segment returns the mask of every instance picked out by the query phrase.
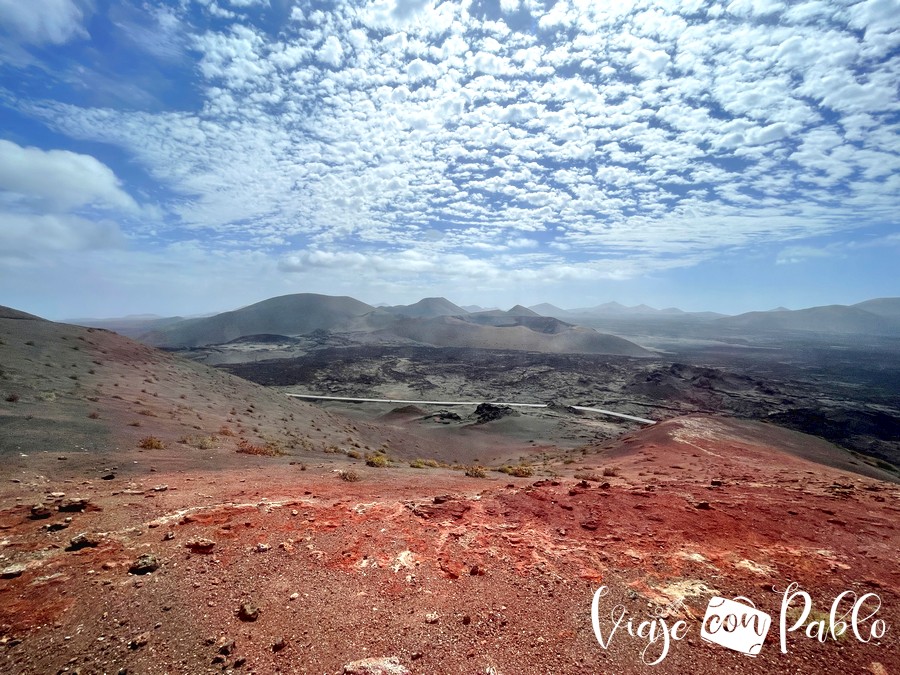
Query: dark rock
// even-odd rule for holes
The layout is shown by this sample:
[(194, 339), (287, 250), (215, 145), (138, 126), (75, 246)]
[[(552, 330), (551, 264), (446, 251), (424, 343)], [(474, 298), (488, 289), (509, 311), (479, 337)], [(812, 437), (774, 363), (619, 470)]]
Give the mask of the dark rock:
[(144, 553), (129, 567), (129, 573), (142, 575), (151, 573), (157, 570), (161, 564), (158, 558), (154, 554)]
[(146, 633), (142, 633), (129, 641), (128, 645), (131, 650), (136, 650), (146, 645), (149, 642), (150, 634), (145, 632)]
[(277, 653), (284, 649), (287, 645), (286, 641), (283, 637), (279, 637), (275, 639), (272, 645), (272, 651)]
[(107, 481), (112, 480), (116, 477), (114, 473), (110, 472), (101, 476), (101, 479)]
[(59, 511), (64, 512), (81, 512), (86, 509), (90, 502), (89, 498), (69, 498), (61, 501), (58, 507)]
[(247, 603), (242, 603), (238, 610), (238, 617), (241, 621), (250, 622), (256, 621), (258, 619), (260, 611), (252, 602), (245, 602)]
[(31, 507), (30, 518), (35, 520), (49, 518), (52, 514), (51, 509), (46, 506), (42, 503), (37, 503)]
[(235, 640), (223, 637), (217, 641), (216, 645), (218, 653), (225, 656), (231, 655), (234, 651), (236, 646)]
[(475, 413), (477, 420), (477, 424), (482, 424), (500, 419), (507, 416), (517, 416), (520, 414), (509, 406), (500, 406), (488, 403), (482, 403), (477, 406)]
[(101, 539), (98, 535), (89, 533), (80, 533), (71, 539), (66, 551), (77, 551), (86, 548), (93, 548), (99, 546)]
[(599, 526), (598, 522), (594, 520), (587, 520), (580, 524), (582, 528), (586, 530), (593, 531), (597, 530)]
[(0, 570), (0, 578), (8, 579), (20, 576), (28, 567), (22, 563), (14, 563)]
[(711, 510), (712, 507), (710, 506), (709, 502), (703, 501), (702, 501), (695, 504), (695, 508), (701, 510)]

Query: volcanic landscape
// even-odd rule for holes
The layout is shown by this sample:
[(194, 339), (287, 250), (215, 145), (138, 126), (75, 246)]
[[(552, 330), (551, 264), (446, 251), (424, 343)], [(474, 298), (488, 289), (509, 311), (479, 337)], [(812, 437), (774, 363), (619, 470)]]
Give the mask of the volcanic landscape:
[[(437, 299), (404, 308), (375, 308), (348, 300), (299, 294), (206, 319), (133, 321), (82, 326), (49, 322), (12, 309), (0, 309), (0, 671), (14, 673), (608, 673), (835, 672), (884, 674), (900, 671), (900, 472), (898, 343), (891, 320), (854, 307), (841, 315), (868, 322), (865, 334), (843, 328), (831, 335), (783, 324), (797, 317), (550, 316), (525, 308), (471, 312)], [(701, 638), (707, 606), (713, 597), (748, 599), (773, 622), (758, 657)], [(809, 594), (811, 610), (805, 618), (799, 595), (780, 613), (791, 583)], [(287, 393), (394, 401), (360, 403), (291, 398)], [(577, 409), (603, 408), (657, 422), (651, 425)], [(683, 620), (682, 637), (664, 644), (660, 631)], [(604, 587), (597, 609), (602, 643), (592, 624), (592, 599)], [(399, 401), (467, 402), (451, 405)]]

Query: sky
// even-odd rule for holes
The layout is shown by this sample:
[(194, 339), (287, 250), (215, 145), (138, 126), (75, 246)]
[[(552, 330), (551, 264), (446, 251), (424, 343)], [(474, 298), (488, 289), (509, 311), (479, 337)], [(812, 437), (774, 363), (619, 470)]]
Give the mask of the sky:
[(232, 309), (273, 296), (300, 291), (352, 296), (369, 303), (407, 304), (427, 296), (444, 296), (458, 304), (506, 307), (550, 302), (567, 309), (609, 302), (735, 313), (784, 306), (796, 308), (900, 295), (900, 0), (605, 2), (601, 0), (332, 0), (180, 0), (149, 2), (109, 0), (0, 0), (0, 303), (53, 319), (141, 314), (190, 315)]

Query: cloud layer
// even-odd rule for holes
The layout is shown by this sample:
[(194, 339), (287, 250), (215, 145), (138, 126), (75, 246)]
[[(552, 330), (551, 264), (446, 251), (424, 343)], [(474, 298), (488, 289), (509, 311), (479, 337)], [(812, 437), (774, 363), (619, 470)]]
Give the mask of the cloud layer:
[[(89, 157), (16, 146), (12, 155), (32, 152), (32, 171), (46, 161), (64, 173), (41, 187), (13, 168), (0, 176), (13, 201), (45, 204), (48, 216), (97, 202), (124, 213), (140, 208), (129, 194), (157, 194), (162, 208), (152, 225), (158, 246), (186, 240), (209, 252), (248, 251), (262, 254), (282, 276), (328, 270), (376, 275), (386, 283), (412, 280), (561, 282), (573, 279), (626, 279), (699, 265), (729, 252), (782, 248), (796, 253), (815, 237), (853, 237), (859, 229), (897, 225), (900, 166), (897, 83), (900, 78), (900, 1), (797, 2), (760, 0), (605, 3), (592, 0), (469, 2), (390, 0), (286, 6), (263, 0), (185, 0), (145, 16), (159, 31), (159, 47), (134, 19), (118, 23), (122, 42), (158, 60), (179, 95), (161, 88), (154, 105), (91, 105), (74, 97), (24, 95), (6, 80), (6, 105), (73, 142), (112, 147), (142, 172), (126, 190), (108, 167)], [(0, 1), (0, 14), (22, 26), (22, 43), (60, 43), (90, 39), (82, 20), (85, 4), (47, 0), (45, 21), (22, 5)], [(73, 188), (65, 171), (83, 174), (86, 183)]]

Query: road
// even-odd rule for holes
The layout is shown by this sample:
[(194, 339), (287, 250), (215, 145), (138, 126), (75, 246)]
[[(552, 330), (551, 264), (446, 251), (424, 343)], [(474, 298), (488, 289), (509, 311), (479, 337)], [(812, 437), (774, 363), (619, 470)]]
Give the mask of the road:
[[(330, 400), (334, 401), (383, 403), (400, 404), (418, 404), (452, 406), (464, 405), (469, 406), (476, 406), (482, 403), (489, 403), (493, 405), (514, 407), (537, 408), (548, 408), (549, 404), (484, 401), (451, 401), (413, 400), (361, 398), (287, 393), (287, 396), (309, 400)], [(655, 425), (656, 421), (603, 409), (580, 406), (567, 406), (573, 409), (605, 415), (651, 425)]]

